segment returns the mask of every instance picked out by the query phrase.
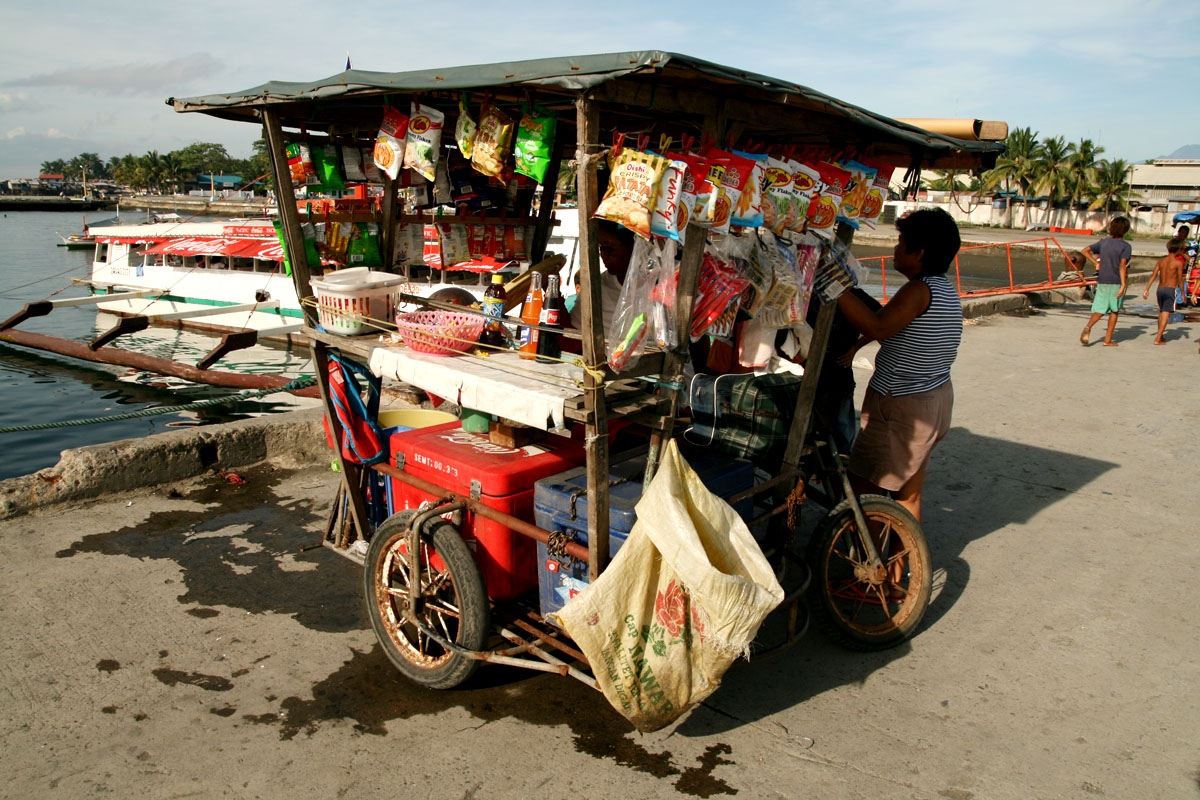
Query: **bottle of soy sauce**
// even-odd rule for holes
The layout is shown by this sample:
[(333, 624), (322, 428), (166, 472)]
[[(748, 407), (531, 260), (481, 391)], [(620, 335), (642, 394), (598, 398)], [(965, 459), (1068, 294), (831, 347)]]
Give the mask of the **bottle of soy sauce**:
[[(561, 329), (563, 325), (565, 312), (564, 302), (561, 293), (559, 276), (551, 274), (540, 314), (539, 325)], [(558, 359), (561, 355), (560, 334), (556, 332), (541, 329), (537, 342), (537, 362), (550, 363)]]
[(503, 347), (506, 343), (501, 321), (503, 316), (506, 297), (506, 293), (503, 286), (503, 276), (497, 273), (492, 275), (492, 281), (484, 293), (483, 306), (483, 311), (486, 316), (485, 326), (479, 340), (481, 344), (489, 345), (495, 347)]

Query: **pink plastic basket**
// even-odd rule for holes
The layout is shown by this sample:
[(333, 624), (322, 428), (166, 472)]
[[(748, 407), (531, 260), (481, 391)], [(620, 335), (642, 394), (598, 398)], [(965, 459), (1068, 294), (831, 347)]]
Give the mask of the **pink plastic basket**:
[(455, 355), (469, 350), (481, 335), (485, 322), (483, 317), (465, 313), (440, 310), (428, 310), (396, 315), (396, 323), (399, 335), (406, 345), (416, 352), (434, 355)]

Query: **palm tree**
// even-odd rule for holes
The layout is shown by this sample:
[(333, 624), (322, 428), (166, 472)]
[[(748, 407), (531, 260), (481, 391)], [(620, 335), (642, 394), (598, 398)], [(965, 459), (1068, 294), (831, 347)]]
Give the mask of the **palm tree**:
[(171, 188), (172, 193), (174, 193), (183, 173), (183, 169), (179, 159), (173, 152), (162, 156), (159, 162), (163, 179)]
[(1097, 167), (1099, 163), (1099, 155), (1104, 152), (1104, 148), (1096, 146), (1090, 139), (1084, 138), (1078, 142), (1068, 145), (1071, 181), (1071, 190), (1070, 197), (1072, 209), (1083, 197), (1091, 197), (1094, 193)]
[(1054, 204), (1069, 194), (1071, 178), (1068, 148), (1062, 136), (1044, 138), (1042, 144), (1040, 157), (1035, 161), (1036, 177), (1034, 184), (1036, 191), (1048, 194), (1046, 211), (1042, 222), (1050, 223)]
[(948, 170), (932, 170), (938, 177), (928, 183), (928, 188), (933, 190), (950, 191), (956, 192), (965, 190), (973, 193), (979, 189), (979, 180), (966, 170), (946, 169)]
[(1096, 171), (1096, 198), (1090, 207), (1094, 209), (1103, 205), (1106, 217), (1110, 214), (1113, 207), (1119, 210), (1125, 210), (1129, 207), (1131, 199), (1136, 196), (1132, 191), (1130, 183), (1130, 166), (1124, 159), (1102, 160)]
[[(1024, 208), (1025, 223), (1028, 224), (1029, 209), (1028, 196), (1032, 182), (1035, 177), (1035, 164), (1040, 155), (1041, 146), (1038, 142), (1038, 134), (1029, 127), (1014, 129), (1006, 139), (1006, 155), (996, 160), (996, 167), (984, 174), (984, 189), (988, 190), (1003, 184), (1006, 190), (1011, 191), (1015, 186), (1022, 196)], [(1012, 219), (1010, 214), (1009, 227), (1012, 227)]]

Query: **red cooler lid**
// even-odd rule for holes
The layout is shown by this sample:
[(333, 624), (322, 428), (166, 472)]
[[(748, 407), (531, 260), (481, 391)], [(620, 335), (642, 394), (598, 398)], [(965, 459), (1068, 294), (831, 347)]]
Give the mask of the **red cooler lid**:
[(486, 436), (463, 431), (458, 421), (395, 434), (390, 438), (393, 464), (400, 453), (404, 455), (405, 470), (416, 476), (461, 494), (469, 494), (471, 481), (479, 480), (483, 495), (503, 497), (532, 489), (537, 480), (569, 470), (585, 463), (585, 452), (582, 442), (551, 434), (538, 443), (516, 449), (494, 444)]

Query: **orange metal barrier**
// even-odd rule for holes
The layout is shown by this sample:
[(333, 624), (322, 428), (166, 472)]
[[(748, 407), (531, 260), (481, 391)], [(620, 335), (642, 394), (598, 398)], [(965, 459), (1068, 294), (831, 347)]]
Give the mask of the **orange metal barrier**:
[[(963, 247), (955, 257), (954, 269), (956, 277), (956, 286), (960, 297), (976, 297), (1077, 287), (1094, 284), (1094, 279), (1080, 278), (1065, 280), (1054, 280), (1050, 249), (1052, 242), (1066, 263), (1071, 263), (1065, 251), (1054, 237), (1046, 237), (1012, 242), (978, 245)], [(1005, 247), (1009, 285), (1002, 287), (964, 292), (962, 286), (959, 258), (963, 252)], [(1044, 251), (1047, 273), (1047, 281), (1043, 283), (1029, 284), (1016, 284), (1013, 278), (1012, 245), (1031, 244), (1042, 243)], [(887, 283), (887, 262), (893, 256), (871, 256), (858, 259), (861, 264), (878, 260), (884, 300), (889, 298)]]

